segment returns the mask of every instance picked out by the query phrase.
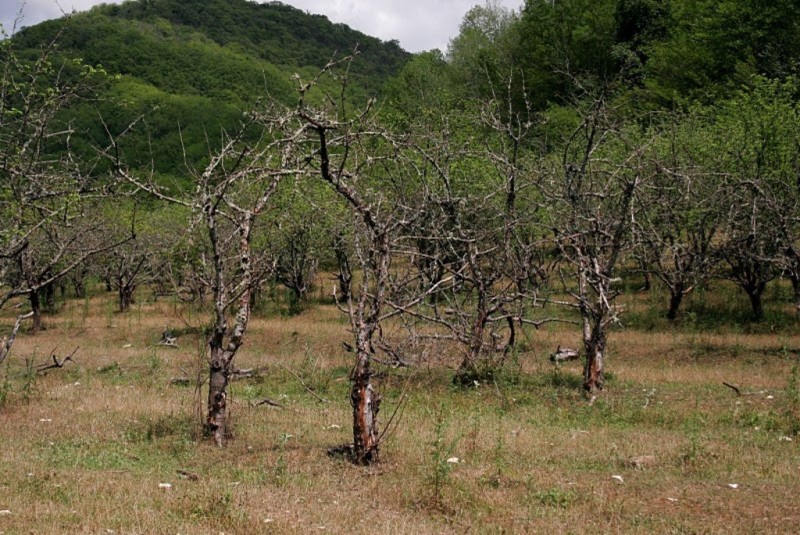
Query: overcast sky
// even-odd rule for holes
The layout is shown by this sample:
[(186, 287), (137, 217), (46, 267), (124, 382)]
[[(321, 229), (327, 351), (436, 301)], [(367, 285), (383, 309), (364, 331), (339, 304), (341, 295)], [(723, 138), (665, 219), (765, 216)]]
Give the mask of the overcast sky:
[[(475, 4), (484, 4), (485, 0), (283, 0), (283, 2), (304, 10), (325, 15), (334, 22), (342, 22), (364, 33), (386, 40), (397, 39), (406, 50), (413, 52), (438, 48), (445, 52), (450, 38), (456, 34), (463, 15)], [(21, 25), (30, 26), (47, 19), (59, 17), (63, 11), (84, 10), (101, 3), (120, 3), (120, 0), (26, 0)], [(7, 31), (11, 30), (16, 16), (23, 4), (23, 0), (0, 0), (0, 21)], [(518, 9), (523, 0), (499, 0), (500, 4), (513, 9)]]

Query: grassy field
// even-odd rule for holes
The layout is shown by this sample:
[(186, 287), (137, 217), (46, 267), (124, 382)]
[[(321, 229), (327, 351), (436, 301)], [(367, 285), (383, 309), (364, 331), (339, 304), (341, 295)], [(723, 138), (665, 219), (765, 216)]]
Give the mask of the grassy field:
[[(325, 449), (351, 439), (347, 376), (351, 357), (340, 345), (348, 336), (344, 319), (332, 306), (318, 305), (293, 318), (266, 312), (255, 317), (237, 362), (240, 368), (260, 367), (261, 377), (237, 381), (233, 387), (236, 438), (222, 451), (198, 439), (203, 393), (196, 390), (194, 378), (204, 373), (204, 339), (195, 330), (206, 320), (200, 313), (163, 299), (153, 303), (143, 291), (139, 303), (127, 314), (114, 313), (114, 295), (97, 293), (88, 299), (67, 301), (58, 314), (45, 317), (47, 329), (37, 336), (21, 335), (0, 374), (2, 429), (0, 462), (0, 532), (7, 533), (615, 533), (796, 533), (800, 524), (800, 327), (787, 310), (772, 311), (766, 322), (753, 326), (738, 320), (740, 300), (728, 291), (715, 303), (709, 294), (695, 300), (680, 327), (669, 326), (652, 307), (662, 299), (641, 294), (629, 299), (628, 324), (612, 332), (609, 347), (607, 391), (591, 406), (580, 394), (580, 363), (554, 368), (546, 357), (558, 344), (578, 346), (578, 329), (564, 324), (529, 333), (520, 352), (494, 384), (458, 390), (449, 383), (457, 356), (444, 354), (410, 369), (389, 370), (377, 380), (384, 395), (382, 414), (384, 425), (404, 395), (408, 400), (383, 448), (381, 464), (365, 469), (327, 456)], [(45, 363), (54, 347), (61, 356), (78, 347), (73, 363), (44, 374), (34, 374), (28, 366)], [(155, 345), (165, 325), (184, 331), (177, 349)], [(4, 310), (0, 321), (8, 328), (16, 311)], [(285, 408), (252, 405), (266, 397)], [(172, 384), (175, 377), (193, 378), (189, 386)], [(723, 381), (739, 386), (742, 396), (723, 385)]]

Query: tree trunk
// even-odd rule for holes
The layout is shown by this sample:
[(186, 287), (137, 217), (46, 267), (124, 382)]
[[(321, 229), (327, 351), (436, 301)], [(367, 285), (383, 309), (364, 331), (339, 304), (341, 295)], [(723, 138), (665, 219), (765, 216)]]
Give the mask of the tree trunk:
[(381, 398), (374, 390), (371, 384), (369, 345), (365, 338), (361, 337), (358, 345), (357, 364), (352, 374), (351, 403), (353, 410), (353, 435), (354, 439), (353, 460), (356, 464), (367, 465), (378, 462), (379, 452), (378, 414)]
[(764, 316), (764, 312), (762, 300), (762, 292), (758, 289), (747, 292), (750, 300), (753, 316), (754, 321), (760, 321)]
[(29, 299), (31, 307), (32, 317), (32, 323), (30, 332), (33, 334), (40, 332), (42, 325), (42, 313), (40, 299), (38, 291), (31, 291), (29, 294)]
[(606, 342), (606, 336), (603, 328), (599, 325), (595, 325), (591, 332), (590, 336), (584, 338), (584, 344), (586, 352), (586, 361), (584, 369), (584, 388), (587, 392), (592, 393), (603, 390), (604, 384), (604, 354)]
[(483, 299), (480, 299), (479, 310), (472, 328), (469, 352), (464, 357), (453, 380), (453, 384), (464, 386), (472, 385), (477, 381), (487, 379), (480, 376), (477, 365), (481, 356), (488, 315), (483, 309)]
[(51, 282), (42, 287), (40, 291), (41, 293), (40, 301), (43, 305), (44, 309), (51, 313), (55, 311), (55, 298), (56, 294), (55, 289), (55, 283)]
[(260, 284), (250, 292), (249, 305), (251, 309), (256, 309), (261, 299), (262, 290)]
[(651, 291), (652, 287), (651, 276), (649, 271), (644, 271), (643, 274), (644, 281), (644, 285), (642, 289), (640, 290), (643, 292), (647, 292)]
[(135, 287), (124, 284), (119, 285), (119, 310), (122, 312), (129, 310), (131, 305), (134, 303), (134, 295)]
[(226, 441), (230, 436), (227, 407), (227, 389), (230, 373), (230, 358), (222, 347), (222, 339), (215, 337), (211, 343), (211, 355), (208, 400), (208, 412), (206, 421), (205, 432), (219, 447), (224, 446)]
[(351, 295), (352, 272), (348, 256), (344, 246), (344, 239), (340, 234), (334, 241), (334, 251), (338, 267), (337, 280), (338, 278), (340, 296), (336, 297), (345, 302), (349, 300)]
[(81, 277), (76, 277), (72, 279), (72, 281), (76, 299), (77, 298), (81, 298), (81, 299), (86, 297), (86, 291), (84, 279)]
[(678, 289), (679, 290), (670, 290), (670, 300), (669, 309), (667, 313), (667, 318), (671, 321), (675, 321), (678, 316), (678, 312), (684, 296), (685, 295), (682, 290)]
[(798, 319), (800, 319), (800, 274), (796, 275), (791, 275), (790, 278), (792, 284), (793, 290), (795, 308)]

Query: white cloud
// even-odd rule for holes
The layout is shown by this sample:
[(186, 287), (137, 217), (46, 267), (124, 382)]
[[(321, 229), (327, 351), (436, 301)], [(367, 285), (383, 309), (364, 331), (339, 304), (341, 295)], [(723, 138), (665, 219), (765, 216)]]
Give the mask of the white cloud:
[[(446, 50), (450, 38), (457, 34), (459, 25), (465, 13), (476, 4), (484, 4), (482, 0), (282, 0), (286, 3), (306, 11), (324, 15), (334, 22), (343, 23), (366, 34), (386, 40), (397, 39), (405, 49), (414, 52), (436, 48)], [(119, 3), (120, 0), (49, 0), (26, 0), (22, 25), (29, 26), (44, 20), (60, 16), (64, 12), (85, 10), (100, 3)], [(19, 0), (0, 0), (0, 22), (8, 31), (12, 28), (15, 18), (23, 2)], [(500, 5), (517, 10), (523, 0), (500, 0)]]
[(13, 28), (18, 14), (22, 13), (22, 18), (18, 22), (18, 26), (29, 26), (34, 25), (42, 21), (62, 16), (62, 14), (74, 11), (83, 11), (102, 3), (118, 3), (122, 0), (0, 0), (0, 22), (9, 33)]
[[(474, 5), (483, 4), (484, 0), (291, 0), (283, 0), (287, 3), (304, 10), (325, 15), (334, 22), (342, 22), (364, 33), (378, 37), (384, 40), (397, 39), (405, 49), (414, 52), (436, 48), (446, 50), (449, 40), (456, 35), (463, 16)], [(523, 0), (501, 0), (500, 4), (511, 9), (519, 9)]]

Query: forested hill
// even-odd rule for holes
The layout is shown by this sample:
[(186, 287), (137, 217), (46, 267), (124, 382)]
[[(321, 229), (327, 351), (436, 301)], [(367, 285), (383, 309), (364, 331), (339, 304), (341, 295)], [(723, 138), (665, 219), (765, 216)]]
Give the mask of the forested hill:
[(119, 6), (106, 6), (100, 10), (109, 15), (131, 20), (151, 20), (162, 18), (174, 24), (197, 29), (221, 46), (238, 45), (244, 51), (277, 65), (322, 67), (333, 55), (350, 52), (357, 44), (362, 58), (355, 70), (368, 78), (364, 81), (372, 81), (374, 85), (380, 85), (386, 78), (395, 74), (408, 57), (396, 41), (384, 42), (354, 30), (343, 24), (333, 24), (325, 16), (309, 14), (288, 5), (277, 2), (261, 4), (245, 0), (148, 0), (128, 3)]
[(87, 12), (76, 14), (65, 24), (63, 20), (49, 21), (27, 29), (17, 36), (23, 46), (36, 47), (63, 29), (58, 45), (62, 50), (79, 55), (87, 65), (101, 65), (114, 74), (130, 75), (169, 92), (251, 100), (255, 87), (264, 88), (264, 78), (277, 98), (287, 97), (288, 85), (283, 74), (320, 68), (333, 57), (351, 53), (357, 46), (361, 55), (353, 70), (354, 80), (359, 88), (369, 93), (377, 93), (387, 79), (397, 73), (410, 56), (395, 42), (383, 42), (319, 15), (312, 15), (279, 2), (261, 4), (245, 0), (134, 0), (118, 5), (101, 5)]
[[(137, 115), (146, 114), (147, 130), (128, 140), (128, 153), (136, 163), (155, 162), (157, 171), (179, 175), (184, 164), (174, 157), (185, 149), (191, 163), (201, 163), (208, 151), (207, 140), (222, 128), (233, 129), (243, 114), (256, 100), (268, 96), (288, 103), (296, 97), (290, 77), (298, 72), (305, 80), (316, 74), (331, 58), (346, 55), (358, 47), (360, 57), (351, 70), (351, 91), (357, 100), (378, 94), (387, 80), (397, 73), (411, 56), (395, 42), (384, 42), (328, 20), (277, 2), (261, 4), (244, 0), (136, 0), (117, 5), (102, 5), (66, 19), (49, 21), (27, 28), (15, 36), (17, 51), (29, 50), (29, 57), (35, 58), (43, 44), (57, 38), (61, 61), (79, 57), (85, 65), (100, 66), (111, 75), (122, 75), (105, 91), (102, 114), (118, 132)], [(96, 125), (96, 111), (87, 106), (75, 111), (76, 123), (97, 139), (105, 135)]]

